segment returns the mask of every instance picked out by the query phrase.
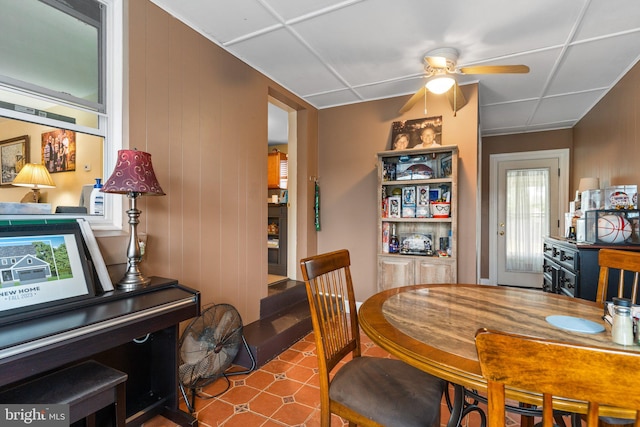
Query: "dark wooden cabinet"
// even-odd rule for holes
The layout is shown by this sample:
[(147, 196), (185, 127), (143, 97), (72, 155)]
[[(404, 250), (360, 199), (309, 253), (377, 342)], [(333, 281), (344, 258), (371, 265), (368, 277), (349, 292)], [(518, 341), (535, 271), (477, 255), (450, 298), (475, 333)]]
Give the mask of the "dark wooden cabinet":
[(287, 276), (287, 209), (286, 205), (270, 205), (268, 209), (268, 222), (267, 226), (268, 236), (268, 273), (283, 276)]
[[(544, 237), (544, 255), (543, 268), (544, 272), (543, 287), (545, 291), (563, 294), (588, 300), (595, 301), (599, 276), (598, 254), (600, 249), (607, 248), (636, 251), (640, 251), (640, 247), (636, 246), (606, 245), (598, 245), (586, 243), (577, 243), (564, 238), (556, 237)], [(617, 283), (619, 277), (616, 271), (612, 271), (609, 277), (609, 284)], [(625, 282), (631, 282), (633, 277), (625, 278)], [(610, 300), (613, 295), (609, 293), (606, 300)], [(609, 290), (615, 287), (609, 286)]]

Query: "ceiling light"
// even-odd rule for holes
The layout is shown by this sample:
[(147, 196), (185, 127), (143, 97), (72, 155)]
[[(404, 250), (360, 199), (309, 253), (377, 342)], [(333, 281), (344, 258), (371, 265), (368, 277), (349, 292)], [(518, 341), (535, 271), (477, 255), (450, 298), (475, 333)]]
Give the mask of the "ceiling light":
[(446, 92), (455, 84), (455, 80), (453, 77), (446, 75), (436, 75), (428, 80), (425, 86), (431, 92), (435, 94), (442, 94)]

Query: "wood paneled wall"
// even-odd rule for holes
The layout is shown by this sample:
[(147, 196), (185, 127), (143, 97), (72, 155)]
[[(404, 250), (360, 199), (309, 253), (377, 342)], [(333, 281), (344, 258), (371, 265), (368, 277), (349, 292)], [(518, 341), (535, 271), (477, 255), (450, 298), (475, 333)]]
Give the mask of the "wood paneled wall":
[[(128, 1), (128, 123), (128, 146), (150, 152), (157, 177), (167, 195), (163, 197), (142, 197), (140, 205), (142, 211), (140, 229), (148, 235), (146, 260), (141, 264), (145, 274), (175, 278), (185, 285), (202, 291), (203, 303), (231, 303), (238, 309), (246, 324), (259, 318), (259, 300), (267, 294), (267, 253), (266, 240), (267, 196), (267, 145), (268, 95), (274, 96), (298, 110), (298, 165), (304, 171), (317, 162), (317, 110), (146, 0)], [(299, 258), (306, 255), (315, 244), (312, 218), (299, 213), (298, 232), (306, 243), (299, 246)], [(302, 213), (306, 209), (308, 185), (299, 185), (298, 202)]]
[(570, 194), (574, 193), (578, 186), (581, 177), (599, 177), (601, 188), (612, 185), (633, 184), (640, 185), (640, 170), (637, 163), (640, 158), (640, 63), (637, 63), (614, 87), (574, 128), (574, 149), (572, 159), (573, 170), (571, 182)]

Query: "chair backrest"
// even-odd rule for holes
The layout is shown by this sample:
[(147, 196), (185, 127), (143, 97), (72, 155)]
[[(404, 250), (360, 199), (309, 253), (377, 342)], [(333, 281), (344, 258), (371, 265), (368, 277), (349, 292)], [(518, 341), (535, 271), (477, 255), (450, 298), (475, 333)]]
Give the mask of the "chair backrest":
[(636, 427), (640, 419), (637, 411), (640, 407), (640, 395), (637, 391), (637, 386), (640, 382), (640, 353), (628, 351), (589, 347), (481, 329), (476, 334), (476, 345), (482, 373), (488, 383), (488, 415), (489, 427), (505, 427), (505, 385), (517, 389), (543, 394), (543, 427), (551, 427), (553, 423), (552, 397), (560, 397), (588, 402), (587, 427), (594, 427), (598, 425), (599, 404), (632, 409), (636, 411)]
[(360, 340), (350, 267), (350, 259), (348, 250), (340, 250), (323, 254), (300, 260), (301, 268), (306, 287), (310, 307), (319, 363), (320, 378), (328, 381), (329, 373), (337, 363), (350, 353), (355, 357), (360, 357)]
[[(597, 302), (604, 304), (607, 298), (607, 293), (609, 286), (609, 278), (611, 270), (614, 269), (619, 271), (619, 279), (617, 285), (617, 297), (625, 297), (631, 299), (634, 304), (637, 302), (637, 296), (640, 267), (640, 252), (635, 252), (612, 249), (601, 249), (598, 256), (600, 269), (596, 298)], [(625, 275), (629, 278), (633, 277), (632, 282), (626, 286), (630, 290), (631, 294), (625, 295)]]

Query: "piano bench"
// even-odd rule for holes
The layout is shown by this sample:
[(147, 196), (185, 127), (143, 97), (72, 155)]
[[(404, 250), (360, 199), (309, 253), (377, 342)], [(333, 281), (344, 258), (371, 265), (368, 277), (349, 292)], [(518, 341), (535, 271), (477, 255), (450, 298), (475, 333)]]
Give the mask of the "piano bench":
[(85, 418), (87, 427), (93, 427), (95, 423), (95, 412), (111, 404), (115, 405), (115, 426), (124, 427), (126, 419), (125, 387), (127, 378), (127, 374), (101, 364), (93, 360), (89, 360), (34, 379), (0, 393), (0, 402), (4, 404), (69, 404), (69, 424)]

